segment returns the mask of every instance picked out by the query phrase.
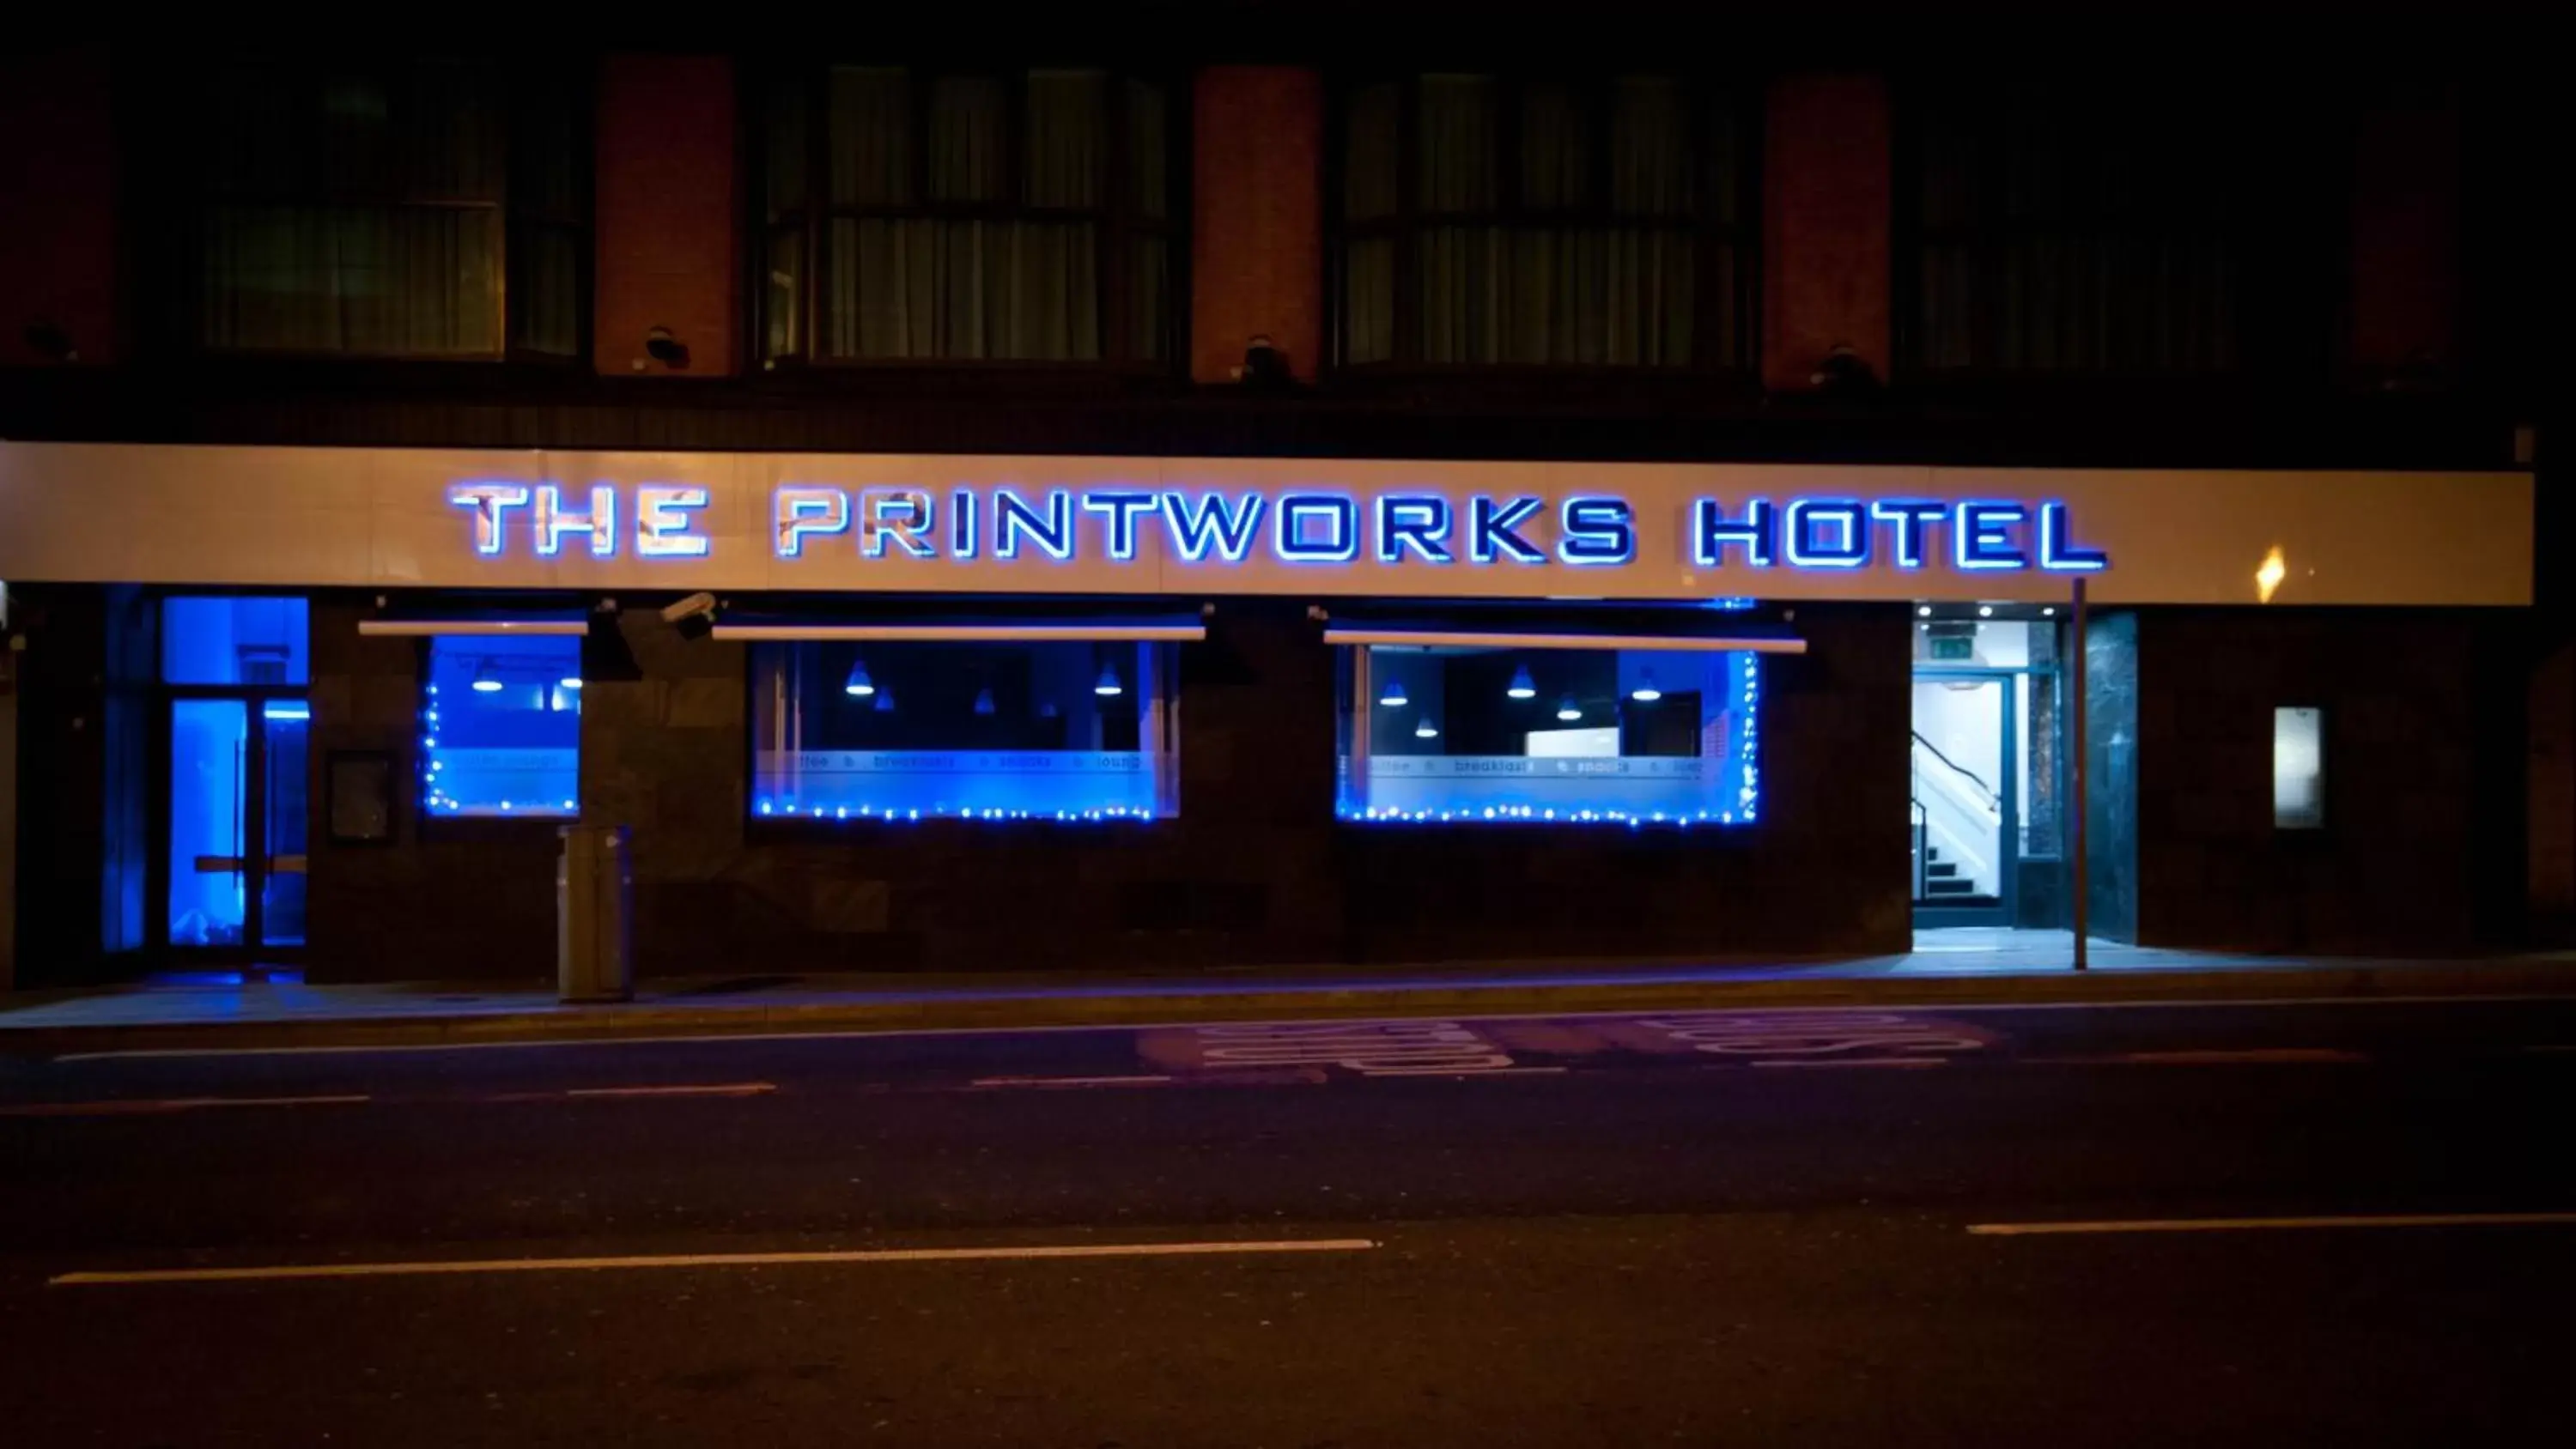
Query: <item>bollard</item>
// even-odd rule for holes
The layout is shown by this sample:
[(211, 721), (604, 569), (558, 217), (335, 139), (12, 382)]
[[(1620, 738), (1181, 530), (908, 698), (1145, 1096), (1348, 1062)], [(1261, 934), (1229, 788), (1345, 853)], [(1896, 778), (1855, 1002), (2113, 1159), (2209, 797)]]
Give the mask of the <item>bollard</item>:
[(578, 824), (562, 827), (557, 876), (558, 912), (558, 998), (565, 1003), (623, 1002), (632, 999), (631, 931), (632, 885), (629, 830), (623, 826)]

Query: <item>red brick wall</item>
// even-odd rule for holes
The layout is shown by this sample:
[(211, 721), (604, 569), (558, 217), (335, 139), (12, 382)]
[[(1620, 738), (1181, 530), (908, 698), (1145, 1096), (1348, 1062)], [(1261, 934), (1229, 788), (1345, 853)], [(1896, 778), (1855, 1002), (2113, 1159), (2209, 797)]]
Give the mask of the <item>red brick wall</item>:
[(2372, 106), (2360, 118), (2354, 160), (2350, 364), (2365, 372), (2397, 368), (2420, 355), (2439, 366), (2456, 361), (2460, 303), (2459, 218), (2461, 203), (2461, 135), (2457, 108), (2444, 98)]
[[(615, 55), (602, 62), (598, 95), (595, 192), (596, 266), (594, 359), (601, 373), (722, 377), (738, 371), (738, 192), (734, 68), (722, 57)], [(655, 326), (667, 327), (690, 352), (683, 372), (646, 359), (644, 336)]]
[(104, 47), (52, 52), (14, 53), (0, 61), (0, 159), (0, 278), (0, 365), (50, 362), (23, 341), (28, 324), (43, 320), (65, 329), (83, 365), (105, 364), (114, 358), (118, 344), (116, 186), (109, 58)]
[(1798, 75), (1781, 78), (1769, 90), (1765, 123), (1763, 381), (1770, 390), (1805, 390), (1816, 362), (1838, 343), (1850, 343), (1880, 376), (1887, 376), (1891, 346), (1891, 165), (1889, 96), (1884, 79), (1857, 75)]
[(1201, 72), (1194, 93), (1191, 375), (1198, 382), (1228, 382), (1251, 334), (1267, 333), (1300, 378), (1313, 379), (1323, 347), (1322, 85), (1318, 73), (1298, 68), (1223, 66)]

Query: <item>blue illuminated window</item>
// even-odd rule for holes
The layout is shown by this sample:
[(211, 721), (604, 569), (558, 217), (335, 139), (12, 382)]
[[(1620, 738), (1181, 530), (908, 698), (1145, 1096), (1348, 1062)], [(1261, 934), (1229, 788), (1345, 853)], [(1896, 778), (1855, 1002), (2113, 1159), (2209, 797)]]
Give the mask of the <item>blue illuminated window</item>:
[(1171, 646), (1128, 642), (889, 643), (833, 641), (766, 644), (752, 648), (753, 721), (752, 804), (755, 816), (833, 820), (1026, 819), (1071, 821), (1151, 819), (1175, 814), (1168, 695)]
[(1759, 655), (1750, 651), (1531, 649), (1454, 646), (1379, 645), (1344, 650), (1340, 814), (1345, 820), (1670, 825), (1750, 823), (1758, 817)]
[(492, 638), (442, 635), (430, 639), (428, 686), (423, 717), (424, 796), (429, 814), (442, 817), (491, 816), (571, 818), (578, 814), (581, 680), (579, 638), (566, 636)]
[(163, 599), (161, 627), (162, 678), (168, 683), (194, 685), (303, 685), (309, 683), (308, 604), (304, 598), (187, 596)]

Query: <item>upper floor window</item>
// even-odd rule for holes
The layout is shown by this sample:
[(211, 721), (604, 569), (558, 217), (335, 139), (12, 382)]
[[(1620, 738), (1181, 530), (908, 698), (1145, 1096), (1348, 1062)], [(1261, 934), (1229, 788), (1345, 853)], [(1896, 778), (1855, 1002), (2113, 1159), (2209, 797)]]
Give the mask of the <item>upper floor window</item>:
[(1171, 355), (1174, 248), (1170, 106), (1164, 85), (1091, 68), (949, 73), (877, 66), (837, 66), (777, 74), (764, 95), (760, 254), (763, 358), (827, 362), (1023, 361), (1157, 363)]
[(1995, 376), (2216, 377), (2297, 369), (2322, 338), (2316, 259), (2329, 248), (2314, 228), (2322, 210), (2304, 188), (2327, 169), (2297, 154), (2309, 121), (2291, 101), (2230, 99), (2225, 85), (2194, 96), (1976, 82), (1914, 95), (1898, 206), (1905, 235), (1898, 268), (1903, 362), (1922, 373)]
[(1714, 96), (1673, 76), (1625, 75), (1585, 82), (1460, 74), (1427, 74), (1357, 86), (1340, 103), (1339, 360), (1344, 364), (1493, 365), (1740, 368), (1748, 364), (1747, 285), (1751, 277), (1738, 117)]
[(216, 62), (194, 70), (196, 99), (188, 114), (192, 149), (193, 340), (210, 351), (482, 359), (518, 352), (567, 356), (578, 352), (584, 218), (578, 89), (564, 77), (458, 58), (384, 64), (319, 65), (253, 60)]

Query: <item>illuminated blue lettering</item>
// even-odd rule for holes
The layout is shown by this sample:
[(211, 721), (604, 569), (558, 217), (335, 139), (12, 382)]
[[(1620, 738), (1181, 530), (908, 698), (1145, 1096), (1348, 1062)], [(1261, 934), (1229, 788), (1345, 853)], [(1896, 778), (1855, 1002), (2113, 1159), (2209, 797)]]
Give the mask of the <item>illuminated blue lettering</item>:
[(1230, 508), (1223, 494), (1204, 494), (1194, 513), (1187, 495), (1169, 491), (1162, 496), (1162, 509), (1167, 529), (1183, 561), (1202, 562), (1212, 546), (1223, 562), (1241, 562), (1247, 557), (1258, 530), (1266, 502), (1258, 493), (1247, 493)]
[(952, 493), (951, 528), (951, 557), (962, 560), (972, 560), (978, 556), (978, 522), (980, 513), (972, 490), (961, 488)]
[(1133, 560), (1137, 545), (1137, 515), (1157, 508), (1158, 498), (1152, 493), (1128, 491), (1085, 493), (1081, 506), (1085, 511), (1102, 514), (1106, 522), (1107, 557), (1117, 561)]
[(776, 490), (773, 501), (776, 557), (801, 558), (805, 537), (838, 535), (850, 525), (849, 499), (840, 489), (789, 485)]
[(1447, 499), (1433, 495), (1389, 495), (1377, 499), (1377, 558), (1384, 563), (1397, 563), (1408, 546), (1425, 562), (1442, 564), (1454, 561), (1447, 542), (1453, 523), (1453, 508)]
[(936, 558), (936, 543), (928, 535), (934, 530), (934, 504), (928, 493), (912, 489), (882, 488), (868, 490), (861, 501), (860, 542), (863, 557), (883, 558), (889, 539), (914, 558)]
[(447, 492), (450, 506), (472, 509), (474, 513), (474, 546), (478, 554), (495, 557), (503, 551), (505, 514), (510, 508), (526, 505), (529, 500), (529, 489), (524, 485), (500, 483), (453, 485)]
[(1560, 535), (1556, 549), (1560, 560), (1572, 566), (1612, 566), (1628, 564), (1635, 556), (1635, 536), (1630, 505), (1623, 499), (1603, 496), (1568, 497), (1560, 507)]
[[(1360, 528), (1357, 502), (1347, 496), (1327, 494), (1290, 494), (1280, 497), (1275, 509), (1273, 551), (1280, 560), (1291, 563), (1350, 562), (1358, 556)], [(1320, 542), (1307, 536), (1309, 519), (1323, 519), (1328, 532)]]
[(1542, 509), (1543, 499), (1531, 496), (1518, 496), (1499, 504), (1489, 495), (1476, 495), (1470, 499), (1469, 558), (1477, 564), (1490, 563), (1505, 555), (1518, 564), (1540, 564), (1546, 561), (1545, 553), (1514, 531)]
[(2040, 566), (2045, 570), (2065, 572), (2089, 572), (2104, 570), (2108, 564), (2107, 555), (2099, 550), (2074, 544), (2071, 539), (2067, 504), (2060, 502), (2047, 502), (2040, 505)]
[(648, 485), (637, 488), (637, 554), (644, 558), (707, 556), (712, 542), (706, 535), (693, 533), (691, 512), (708, 507), (711, 493), (705, 487)]
[(1949, 514), (1948, 505), (1934, 500), (1891, 499), (1872, 502), (1869, 515), (1875, 520), (1893, 525), (1894, 558), (1898, 567), (1910, 570), (1925, 567), (1927, 557), (1925, 546), (1929, 529), (1946, 521)]
[(1699, 567), (1725, 567), (1725, 550), (1731, 546), (1744, 548), (1746, 564), (1756, 567), (1769, 567), (1775, 562), (1776, 510), (1768, 500), (1756, 498), (1747, 503), (1743, 519), (1727, 521), (1722, 504), (1717, 499), (1701, 498), (1693, 504), (1693, 561)]
[[(1869, 532), (1863, 507), (1857, 500), (1799, 499), (1788, 504), (1785, 533), (1788, 561), (1794, 568), (1855, 569), (1866, 566), (1870, 552)], [(1820, 532), (1834, 535), (1830, 544), (1820, 539)]]
[(1047, 512), (1042, 515), (1010, 488), (997, 488), (994, 492), (996, 508), (995, 538), (997, 558), (1009, 560), (1018, 558), (1023, 535), (1045, 556), (1060, 561), (1070, 558), (1073, 550), (1073, 499), (1066, 490), (1052, 490), (1047, 496)]
[(565, 534), (580, 532), (589, 535), (589, 552), (595, 557), (605, 558), (613, 555), (615, 539), (615, 490), (607, 485), (594, 485), (590, 490), (590, 508), (586, 513), (565, 508), (559, 488), (550, 484), (537, 487), (532, 508), (537, 553), (548, 558), (560, 554)]
[(1955, 563), (1961, 571), (2009, 571), (2029, 568), (2029, 558), (2016, 541), (2012, 531), (2027, 520), (2027, 509), (2016, 503), (1989, 501), (1962, 501), (1958, 506), (1958, 521), (1954, 530)]

